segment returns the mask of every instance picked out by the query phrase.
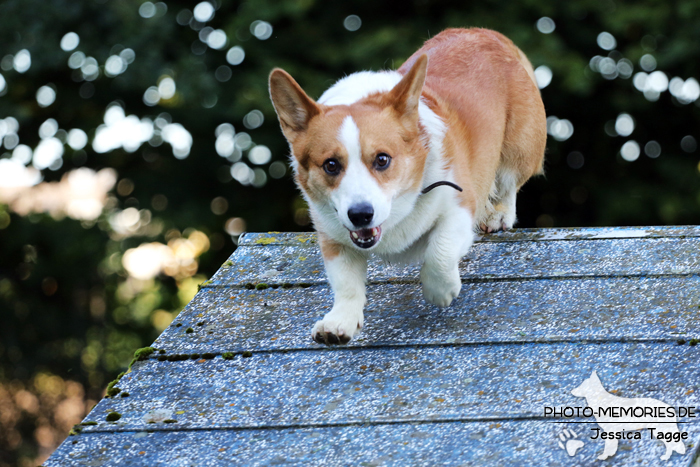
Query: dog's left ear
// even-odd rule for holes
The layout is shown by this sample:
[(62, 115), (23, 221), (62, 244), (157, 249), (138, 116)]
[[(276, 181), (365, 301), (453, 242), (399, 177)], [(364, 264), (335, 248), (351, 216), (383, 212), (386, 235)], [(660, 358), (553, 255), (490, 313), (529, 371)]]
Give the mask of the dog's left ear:
[(422, 90), (426, 76), (428, 62), (428, 58), (427, 54), (423, 54), (416, 59), (410, 70), (406, 73), (402, 79), (388, 94), (389, 103), (401, 116), (405, 123), (413, 125), (417, 124), (418, 120), (418, 111)]
[(312, 118), (320, 113), (320, 109), (317, 103), (307, 95), (295, 80), (288, 73), (281, 69), (277, 68), (272, 71), (269, 78), (269, 87), (271, 99), (278, 115), (282, 130), (289, 142), (293, 143), (299, 133), (305, 131), (308, 127), (309, 122)]

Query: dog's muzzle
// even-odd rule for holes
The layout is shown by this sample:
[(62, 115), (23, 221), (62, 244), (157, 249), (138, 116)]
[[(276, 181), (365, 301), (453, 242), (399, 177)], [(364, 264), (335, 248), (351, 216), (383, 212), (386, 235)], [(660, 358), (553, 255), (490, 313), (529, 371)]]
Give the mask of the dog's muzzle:
[(367, 228), (350, 231), (350, 237), (354, 244), (361, 248), (365, 249), (370, 248), (378, 243), (380, 239), (381, 235), (381, 226), (371, 228)]

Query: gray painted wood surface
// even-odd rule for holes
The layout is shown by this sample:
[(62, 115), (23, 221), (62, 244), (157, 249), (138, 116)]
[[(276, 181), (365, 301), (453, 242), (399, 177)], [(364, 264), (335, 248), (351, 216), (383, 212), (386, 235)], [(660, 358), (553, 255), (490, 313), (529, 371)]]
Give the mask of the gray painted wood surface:
[[(122, 393), (102, 400), (88, 416), (79, 434), (69, 437), (45, 465), (410, 465), (691, 465), (698, 452), (700, 425), (697, 418), (682, 418), (678, 428), (689, 433), (685, 455), (674, 454), (668, 462), (659, 461), (665, 446), (642, 432), (642, 440), (621, 441), (616, 455), (605, 461), (594, 460), (603, 451), (603, 440), (590, 440), (591, 429), (598, 426), (589, 419), (544, 417), (544, 407), (586, 406), (585, 401), (570, 394), (595, 369), (607, 390), (620, 397), (652, 397), (674, 406), (700, 406), (700, 345), (693, 345), (700, 334), (700, 227), (635, 228), (519, 230), (483, 237), (461, 263), (462, 293), (449, 309), (439, 309), (423, 301), (416, 267), (371, 263), (364, 331), (347, 346), (327, 347), (312, 342), (309, 329), (333, 305), (314, 234), (245, 234), (238, 249), (152, 346), (160, 350), (134, 365), (118, 384)], [(573, 458), (559, 447), (559, 436), (566, 428), (576, 432), (585, 445)], [(122, 416), (112, 423), (105, 419), (111, 411)]]

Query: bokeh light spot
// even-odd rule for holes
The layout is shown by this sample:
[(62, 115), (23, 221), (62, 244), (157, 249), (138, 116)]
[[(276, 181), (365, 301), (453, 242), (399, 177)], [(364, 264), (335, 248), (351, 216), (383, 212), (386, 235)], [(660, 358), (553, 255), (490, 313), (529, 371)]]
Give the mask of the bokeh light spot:
[(162, 78), (159, 83), (157, 88), (160, 98), (166, 100), (171, 99), (175, 95), (176, 89), (176, 85), (174, 80), (171, 77), (167, 76)]
[(694, 102), (700, 98), (700, 85), (695, 78), (689, 78), (685, 81), (679, 77), (675, 77), (669, 81), (669, 92), (682, 104), (688, 104)]
[(644, 151), (647, 156), (651, 158), (656, 158), (660, 156), (661, 152), (661, 145), (656, 141), (652, 140), (647, 142), (644, 148)]
[(645, 54), (640, 58), (639, 63), (641, 68), (646, 72), (650, 72), (656, 69), (657, 64), (656, 60), (653, 55), (649, 54)]
[(597, 42), (598, 46), (605, 50), (614, 50), (617, 45), (616, 40), (613, 35), (607, 32), (601, 32), (597, 37)]
[(696, 139), (692, 136), (691, 135), (687, 135), (682, 138), (680, 143), (681, 147), (682, 150), (687, 153), (691, 153), (695, 151), (697, 148), (697, 143)]
[(227, 62), (232, 65), (238, 65), (243, 62), (245, 57), (245, 53), (243, 48), (239, 46), (234, 46), (227, 51), (226, 58)]
[(80, 51), (72, 53), (68, 60), (68, 66), (72, 69), (78, 69), (84, 64), (86, 57), (84, 53)]
[(220, 196), (213, 199), (210, 204), (210, 208), (212, 212), (216, 215), (221, 215), (225, 213), (228, 209), (229, 205), (228, 201), (223, 197)]
[(638, 142), (631, 140), (624, 143), (620, 151), (620, 154), (623, 159), (630, 162), (637, 160), (640, 154), (640, 148)]
[(573, 124), (567, 119), (560, 119), (555, 116), (551, 116), (547, 118), (547, 127), (548, 133), (552, 136), (558, 141), (564, 141), (568, 139), (573, 135), (574, 129)]
[(243, 121), (244, 126), (248, 129), (255, 129), (260, 127), (264, 122), (264, 117), (261, 111), (257, 110), (252, 110), (244, 116)]
[(287, 168), (284, 162), (278, 161), (274, 161), (270, 166), (268, 170), (270, 175), (274, 179), (279, 179), (283, 178), (286, 174)]
[(541, 65), (534, 70), (535, 78), (539, 89), (542, 89), (548, 86), (551, 82), (553, 75), (551, 69), (545, 65)]
[(195, 6), (193, 11), (194, 19), (202, 23), (206, 22), (212, 19), (214, 15), (215, 10), (212, 4), (208, 2), (201, 2)]
[(18, 144), (20, 145), (16, 146), (12, 153), (12, 159), (22, 164), (27, 164), (31, 161), (33, 153), (29, 146), (22, 144)]
[(633, 118), (629, 114), (625, 113), (621, 113), (617, 118), (615, 122), (615, 130), (618, 135), (626, 137), (630, 135), (634, 131), (635, 125)]
[(582, 153), (577, 151), (573, 151), (567, 155), (567, 165), (573, 169), (579, 169), (583, 167), (584, 163), (584, 157)]
[(555, 30), (556, 26), (554, 20), (548, 17), (542, 17), (537, 21), (536, 26), (539, 32), (546, 34), (550, 34)]
[(231, 68), (225, 65), (221, 65), (216, 69), (215, 73), (215, 77), (218, 81), (222, 82), (226, 82), (230, 80), (232, 76), (232, 72)]
[(188, 9), (184, 9), (177, 13), (176, 19), (177, 23), (182, 26), (185, 26), (189, 24), (193, 16), (192, 12)]
[(239, 161), (233, 164), (231, 168), (231, 176), (237, 181), (243, 185), (250, 185), (254, 180), (255, 175), (252, 169), (244, 162)]
[(59, 128), (57, 121), (53, 118), (49, 118), (40, 125), (38, 133), (41, 139), (43, 139), (55, 136)]
[(80, 43), (80, 39), (77, 33), (73, 32), (67, 32), (62, 38), (60, 42), (60, 46), (62, 50), (66, 51), (66, 52), (74, 50)]
[(258, 145), (249, 150), (248, 158), (253, 164), (260, 165), (267, 164), (271, 159), (271, 153), (270, 149), (266, 146), (262, 145)]
[(151, 86), (144, 92), (143, 101), (146, 105), (151, 106), (155, 106), (160, 100), (161, 96), (159, 92), (158, 87)]
[(246, 231), (246, 224), (245, 220), (239, 217), (235, 217), (227, 220), (225, 224), (225, 231), (230, 235), (235, 237), (239, 236)]
[(240, 132), (236, 134), (234, 139), (236, 146), (242, 150), (247, 150), (252, 144), (252, 140), (250, 135), (245, 132)]
[(34, 151), (33, 158), (33, 166), (38, 170), (42, 170), (50, 167), (59, 160), (60, 160), (64, 152), (64, 146), (56, 137), (49, 137), (41, 140)]
[(47, 107), (54, 103), (56, 97), (56, 93), (54, 89), (50, 86), (44, 85), (37, 90), (36, 95), (36, 99), (39, 106), (43, 108)]
[(624, 79), (627, 79), (631, 77), (634, 70), (634, 67), (631, 61), (625, 58), (621, 58), (617, 63), (616, 68), (617, 66), (617, 71), (620, 77)]
[(225, 32), (221, 29), (217, 29), (209, 33), (206, 39), (206, 42), (208, 46), (214, 49), (221, 49), (225, 47), (227, 42), (227, 37)]
[(155, 16), (156, 14), (156, 7), (152, 2), (148, 1), (142, 4), (139, 8), (139, 15), (144, 18), (151, 18)]
[(125, 61), (127, 65), (131, 64), (134, 60), (135, 58), (135, 54), (134, 50), (130, 48), (126, 48), (119, 53), (120, 58)]
[(349, 31), (353, 32), (359, 30), (362, 24), (361, 18), (356, 15), (349, 15), (344, 19), (343, 24), (345, 28)]
[(86, 145), (88, 140), (87, 134), (81, 129), (71, 129), (68, 133), (67, 142), (70, 147), (74, 150), (79, 150), (83, 149)]
[(127, 65), (125, 61), (121, 57), (117, 55), (112, 55), (106, 60), (105, 65), (105, 74), (108, 76), (113, 77), (118, 75), (126, 71)]
[(22, 49), (14, 56), (13, 61), (13, 68), (19, 73), (25, 73), (31, 66), (32, 61), (30, 52), (26, 49)]
[(267, 40), (272, 35), (273, 29), (270, 23), (263, 21), (257, 20), (250, 24), (250, 31), (257, 39), (262, 40)]

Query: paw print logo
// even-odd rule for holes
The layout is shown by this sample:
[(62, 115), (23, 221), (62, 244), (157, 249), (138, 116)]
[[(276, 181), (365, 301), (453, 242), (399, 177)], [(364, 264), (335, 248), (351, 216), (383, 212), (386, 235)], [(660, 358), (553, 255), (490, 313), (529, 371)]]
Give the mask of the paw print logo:
[(558, 443), (559, 447), (567, 452), (571, 457), (575, 456), (576, 452), (584, 445), (583, 441), (576, 439), (578, 435), (572, 430), (564, 429), (562, 433), (559, 434), (560, 441)]

